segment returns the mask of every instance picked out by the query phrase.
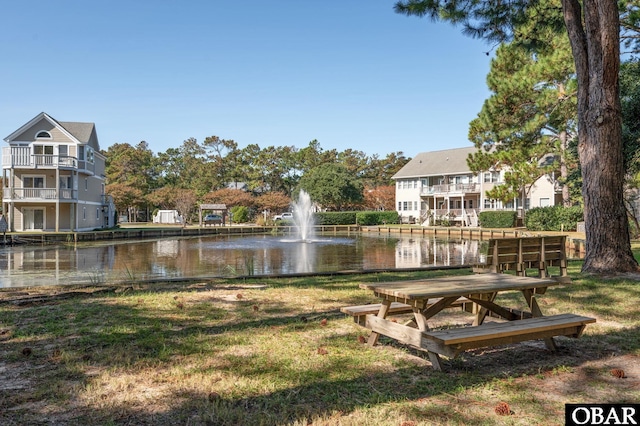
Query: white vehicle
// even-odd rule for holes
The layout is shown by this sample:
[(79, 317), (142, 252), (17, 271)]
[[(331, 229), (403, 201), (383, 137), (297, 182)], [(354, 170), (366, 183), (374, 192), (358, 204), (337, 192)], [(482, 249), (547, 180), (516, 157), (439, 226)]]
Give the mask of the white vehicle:
[(276, 215), (273, 217), (274, 221), (285, 220), (293, 220), (293, 213), (291, 212), (285, 212), (280, 215)]

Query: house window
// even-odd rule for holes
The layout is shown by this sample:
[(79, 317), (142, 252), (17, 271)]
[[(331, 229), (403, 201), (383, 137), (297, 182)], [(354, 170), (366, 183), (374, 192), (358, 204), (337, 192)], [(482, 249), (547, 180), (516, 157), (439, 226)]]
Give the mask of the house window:
[(41, 155), (53, 155), (54, 151), (53, 145), (34, 145), (34, 154)]
[(487, 183), (495, 183), (499, 182), (500, 175), (499, 172), (486, 172), (483, 174), (484, 182)]
[(59, 183), (60, 181), (60, 188), (63, 189), (71, 189), (72, 187), (72, 177), (69, 175), (65, 176), (60, 176)]
[(53, 165), (53, 154), (54, 150), (53, 145), (33, 145), (33, 152), (35, 155), (35, 160), (36, 164), (41, 165)]
[(548, 198), (541, 198), (540, 201), (540, 207), (549, 207), (550, 205), (550, 199)]
[(85, 191), (89, 190), (88, 189), (88, 178), (85, 178)]
[(406, 211), (408, 210), (408, 202), (404, 201), (403, 204), (403, 210)]
[(497, 205), (497, 204), (496, 200), (490, 199), (485, 199), (484, 202), (484, 209), (496, 209)]
[(86, 207), (83, 207), (83, 220), (86, 220)]
[(26, 188), (44, 188), (44, 180), (45, 180), (44, 176), (30, 176), (28, 177), (24, 177), (23, 180), (23, 186)]
[(99, 220), (100, 218), (100, 209), (98, 208), (96, 208), (96, 220)]
[(61, 175), (59, 179), (60, 197), (66, 199), (71, 199), (72, 197), (72, 176), (66, 175), (68, 176)]
[(36, 139), (52, 139), (52, 137), (50, 133), (46, 131), (41, 131), (36, 134)]
[(402, 209), (402, 203), (400, 202), (398, 202), (398, 211), (401, 211)]

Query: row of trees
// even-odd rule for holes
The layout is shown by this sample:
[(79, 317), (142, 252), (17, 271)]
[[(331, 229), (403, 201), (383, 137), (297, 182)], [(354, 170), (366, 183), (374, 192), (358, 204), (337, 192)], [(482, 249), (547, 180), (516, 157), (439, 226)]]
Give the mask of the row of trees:
[(133, 146), (127, 143), (116, 143), (103, 152), (107, 159), (106, 175), (108, 184), (106, 190), (112, 197), (120, 214), (127, 214), (130, 221), (135, 221), (140, 211), (148, 212), (157, 209), (175, 209), (190, 219), (194, 213), (197, 203), (223, 203), (230, 207), (242, 205), (258, 213), (264, 210), (279, 212), (287, 209), (299, 188), (303, 188), (324, 208), (338, 210), (347, 208), (356, 209), (393, 210), (395, 193), (391, 177), (409, 161), (401, 152), (392, 153), (383, 158), (376, 155), (369, 156), (363, 152), (350, 149), (342, 151), (322, 149), (318, 141), (311, 141), (307, 147), (300, 149), (290, 146), (261, 148), (254, 143), (240, 150), (234, 141), (212, 136), (200, 143), (194, 138), (186, 139), (181, 146), (155, 155), (145, 141)]

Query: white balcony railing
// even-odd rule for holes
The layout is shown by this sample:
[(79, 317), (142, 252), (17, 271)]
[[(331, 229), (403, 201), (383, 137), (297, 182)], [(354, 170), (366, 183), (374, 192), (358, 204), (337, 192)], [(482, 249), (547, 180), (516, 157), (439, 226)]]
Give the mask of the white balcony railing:
[(54, 188), (4, 188), (3, 195), (4, 200), (23, 201), (49, 201), (58, 199), (63, 200), (73, 200), (77, 199), (77, 190), (69, 189), (63, 189), (57, 190)]
[(480, 188), (479, 184), (475, 183), (468, 183), (466, 184), (448, 184), (429, 186), (422, 189), (421, 195), (451, 194), (454, 193), (461, 194), (474, 193), (478, 193)]
[[(4, 147), (2, 151), (2, 164), (4, 168), (12, 168), (78, 168), (78, 160), (74, 157), (63, 155), (41, 154), (32, 154), (30, 147)], [(85, 168), (91, 164), (83, 165)]]

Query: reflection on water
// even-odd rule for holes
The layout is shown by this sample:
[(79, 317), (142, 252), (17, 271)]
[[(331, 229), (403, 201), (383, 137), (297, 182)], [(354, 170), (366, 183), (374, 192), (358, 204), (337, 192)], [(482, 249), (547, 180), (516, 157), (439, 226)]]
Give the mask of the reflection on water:
[(454, 240), (446, 241), (427, 236), (422, 237), (361, 235), (339, 236), (319, 236), (310, 242), (297, 241), (275, 236), (216, 236), (152, 240), (35, 247), (31, 246), (4, 247), (0, 251), (0, 287), (16, 287), (40, 285), (87, 284), (104, 284), (135, 280), (149, 280), (161, 278), (201, 277), (248, 275), (271, 275), (393, 268), (410, 268), (477, 263), (479, 242), (471, 240)]

